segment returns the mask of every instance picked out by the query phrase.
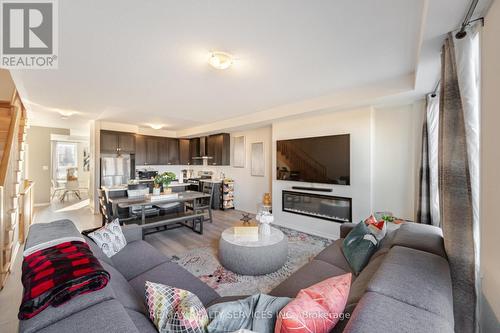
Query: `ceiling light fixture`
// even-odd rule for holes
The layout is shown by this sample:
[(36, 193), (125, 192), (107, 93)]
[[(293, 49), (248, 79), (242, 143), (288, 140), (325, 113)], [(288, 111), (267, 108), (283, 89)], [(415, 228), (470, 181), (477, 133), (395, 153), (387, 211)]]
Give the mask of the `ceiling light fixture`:
[(58, 113), (60, 114), (61, 118), (61, 119), (65, 120), (67, 119), (74, 114), (76, 113), (72, 111), (59, 110)]
[(150, 127), (153, 129), (158, 130), (162, 128), (164, 126), (160, 124), (150, 124)]
[(224, 52), (219, 51), (215, 51), (210, 53), (208, 61), (211, 66), (217, 69), (222, 69), (220, 70), (228, 69), (233, 63), (233, 57), (231, 54)]

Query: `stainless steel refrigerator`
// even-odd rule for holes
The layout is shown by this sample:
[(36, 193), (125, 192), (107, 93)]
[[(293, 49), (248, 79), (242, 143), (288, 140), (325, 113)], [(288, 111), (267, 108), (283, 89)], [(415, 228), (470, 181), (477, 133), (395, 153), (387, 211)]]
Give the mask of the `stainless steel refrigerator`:
[(101, 154), (101, 186), (111, 187), (116, 186), (123, 185), (127, 185), (129, 180), (135, 178), (135, 156), (131, 155), (123, 154), (119, 156), (115, 154)]

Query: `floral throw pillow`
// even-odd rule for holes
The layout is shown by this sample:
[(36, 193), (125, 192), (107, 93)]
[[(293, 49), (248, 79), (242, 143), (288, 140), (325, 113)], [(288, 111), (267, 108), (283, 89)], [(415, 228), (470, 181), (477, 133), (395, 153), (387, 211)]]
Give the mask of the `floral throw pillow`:
[(205, 333), (209, 321), (206, 309), (196, 295), (186, 290), (176, 288), (161, 284), (146, 281), (145, 286), (145, 297), (146, 307), (150, 318), (160, 333)]
[(332, 277), (300, 291), (294, 300), (289, 303), (280, 311), (275, 327), (275, 333), (307, 333), (311, 332), (320, 333), (329, 333), (343, 316), (344, 311), (349, 293), (352, 275), (348, 273), (343, 275)]
[(118, 219), (115, 220), (107, 224), (101, 228), (87, 235), (99, 246), (106, 256), (111, 257), (113, 256), (126, 246), (127, 244), (126, 240), (124, 236)]

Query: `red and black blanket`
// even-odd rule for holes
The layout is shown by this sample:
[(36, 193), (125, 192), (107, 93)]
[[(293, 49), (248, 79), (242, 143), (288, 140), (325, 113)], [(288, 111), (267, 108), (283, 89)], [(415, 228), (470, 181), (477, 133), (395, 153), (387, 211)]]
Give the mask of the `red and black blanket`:
[(20, 320), (28, 319), (36, 315), (50, 305), (56, 307), (68, 301), (75, 296), (98, 290), (106, 286), (109, 280), (109, 273), (105, 271), (86, 243), (78, 241), (72, 241), (59, 244), (46, 249), (37, 251), (24, 258), (22, 265), (22, 281), (24, 288), (24, 293), (18, 316)]

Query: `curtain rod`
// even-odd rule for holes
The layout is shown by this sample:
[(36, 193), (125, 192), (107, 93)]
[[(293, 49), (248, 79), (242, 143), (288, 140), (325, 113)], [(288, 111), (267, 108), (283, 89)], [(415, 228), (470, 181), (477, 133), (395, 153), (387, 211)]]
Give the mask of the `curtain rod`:
[(457, 39), (461, 39), (465, 37), (467, 33), (465, 30), (467, 26), (471, 23), (471, 19), (473, 15), (479, 1), (480, 0), (472, 0), (472, 1), (460, 29), (461, 30), (457, 32), (455, 36)]

